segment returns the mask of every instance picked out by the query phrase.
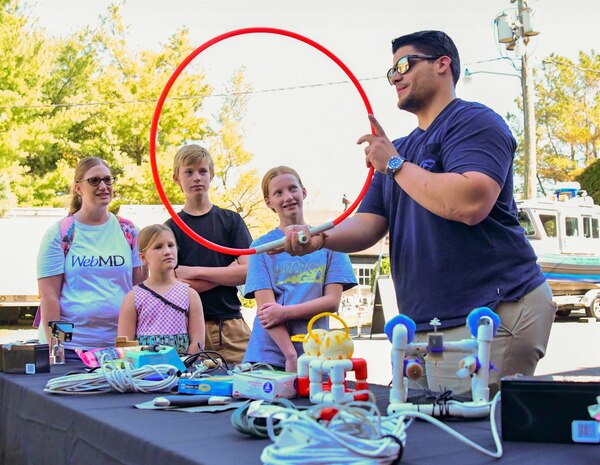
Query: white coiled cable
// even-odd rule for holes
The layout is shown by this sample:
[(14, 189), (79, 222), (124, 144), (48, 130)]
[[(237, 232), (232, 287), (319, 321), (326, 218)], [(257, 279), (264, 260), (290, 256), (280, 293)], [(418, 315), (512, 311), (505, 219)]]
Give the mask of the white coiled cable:
[[(110, 392), (160, 392), (171, 391), (178, 383), (178, 368), (168, 364), (152, 365), (146, 365), (137, 369), (133, 369), (131, 363), (123, 360), (105, 360), (104, 355), (100, 362), (100, 368), (97, 372), (62, 376), (48, 381), (44, 390), (45, 392), (61, 394), (92, 394)], [(160, 380), (151, 380), (145, 379), (152, 375), (156, 375)]]
[[(275, 442), (262, 451), (261, 460), (265, 465), (316, 464), (390, 464), (399, 458), (406, 436), (402, 422), (396, 422), (397, 428), (389, 429), (389, 436), (382, 433), (380, 412), (374, 402), (352, 402), (345, 405), (317, 405), (305, 411), (285, 408), (278, 409), (274, 414), (267, 418), (267, 426), (270, 438)], [(338, 413), (329, 421), (323, 422), (317, 421), (324, 406), (336, 409)], [(284, 416), (280, 424), (283, 428), (280, 434), (276, 436), (273, 427), (274, 418), (279, 419)]]
[[(324, 407), (317, 405), (304, 412), (293, 409), (279, 409), (267, 419), (269, 435), (274, 444), (267, 446), (260, 457), (264, 465), (315, 464), (349, 464), (353, 465), (390, 464), (397, 460), (401, 452), (400, 448), (406, 445), (406, 430), (411, 424), (414, 418), (419, 418), (435, 425), (461, 442), (483, 454), (495, 458), (502, 458), (503, 450), (495, 420), (496, 408), (501, 396), (499, 392), (491, 402), (490, 423), (496, 451), (488, 450), (484, 448), (430, 415), (409, 410), (386, 417), (382, 417), (373, 402), (356, 402), (345, 405), (330, 405), (340, 411), (328, 424), (323, 424), (316, 420), (314, 412)], [(273, 419), (284, 417), (280, 421), (281, 433), (276, 437), (273, 427)], [(362, 404), (362, 409), (353, 409), (352, 404)]]

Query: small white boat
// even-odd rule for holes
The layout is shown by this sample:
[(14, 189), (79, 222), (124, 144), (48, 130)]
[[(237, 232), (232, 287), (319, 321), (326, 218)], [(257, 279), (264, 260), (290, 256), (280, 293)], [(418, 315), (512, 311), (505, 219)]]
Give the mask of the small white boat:
[(585, 308), (588, 315), (600, 321), (600, 208), (586, 192), (580, 189), (579, 183), (573, 182), (556, 185), (552, 197), (544, 199), (533, 199), (517, 201), (520, 222), (538, 257), (538, 261), (553, 291), (555, 299), (560, 306), (559, 314), (566, 315), (574, 308)]

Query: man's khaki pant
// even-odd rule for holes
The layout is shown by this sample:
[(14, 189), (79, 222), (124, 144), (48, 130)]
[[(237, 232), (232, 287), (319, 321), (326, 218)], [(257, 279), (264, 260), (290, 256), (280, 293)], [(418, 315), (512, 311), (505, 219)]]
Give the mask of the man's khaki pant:
[[(493, 368), (490, 372), (490, 390), (492, 396), (499, 390), (501, 377), (514, 374), (533, 375), (538, 361), (544, 356), (557, 306), (552, 300), (552, 293), (548, 284), (544, 283), (518, 301), (500, 303), (495, 311), (501, 317), (501, 324), (492, 342), (491, 361)], [(459, 395), (471, 395), (471, 378), (458, 378), (456, 374), (461, 359), (469, 354), (448, 351), (441, 360), (427, 355), (420, 360), (425, 368), (425, 375), (415, 382), (409, 381), (409, 388), (418, 389), (429, 389), (433, 391), (444, 391), (448, 389)], [(445, 341), (465, 339), (471, 338), (470, 330), (464, 326), (444, 330), (443, 325), (439, 331), (443, 332)], [(428, 331), (420, 331), (415, 334), (414, 342), (427, 342)]]

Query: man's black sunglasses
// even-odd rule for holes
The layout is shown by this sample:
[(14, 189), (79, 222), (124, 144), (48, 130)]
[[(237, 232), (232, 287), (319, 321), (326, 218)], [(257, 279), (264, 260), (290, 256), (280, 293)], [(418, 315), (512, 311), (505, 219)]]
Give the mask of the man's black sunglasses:
[(393, 85), (392, 79), (395, 72), (397, 72), (401, 75), (405, 74), (409, 71), (410, 67), (410, 60), (435, 60), (439, 58), (444, 55), (439, 56), (419, 55), (405, 55), (400, 58), (393, 67), (388, 70), (387, 75), (388, 82)]

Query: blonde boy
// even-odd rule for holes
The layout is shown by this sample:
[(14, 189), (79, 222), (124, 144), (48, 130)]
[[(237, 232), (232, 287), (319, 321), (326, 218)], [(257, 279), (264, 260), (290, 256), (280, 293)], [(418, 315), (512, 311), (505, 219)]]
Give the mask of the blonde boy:
[[(179, 265), (175, 271), (177, 278), (189, 284), (198, 292), (202, 301), (206, 323), (206, 334), (205, 349), (219, 352), (227, 362), (241, 363), (250, 335), (250, 330), (241, 315), (241, 306), (236, 287), (245, 283), (248, 259), (246, 255), (237, 257), (216, 252), (201, 245), (187, 235), (173, 220), (169, 219), (165, 224), (171, 228), (179, 245), (178, 258)], [(199, 145), (191, 144), (181, 147), (175, 156), (174, 164), (173, 179), (181, 188), (185, 196), (183, 210), (177, 214), (191, 229), (209, 241), (228, 247), (245, 249), (249, 247), (252, 240), (246, 225), (238, 213), (213, 205), (209, 197), (210, 184), (214, 176), (214, 163), (208, 151)]]

